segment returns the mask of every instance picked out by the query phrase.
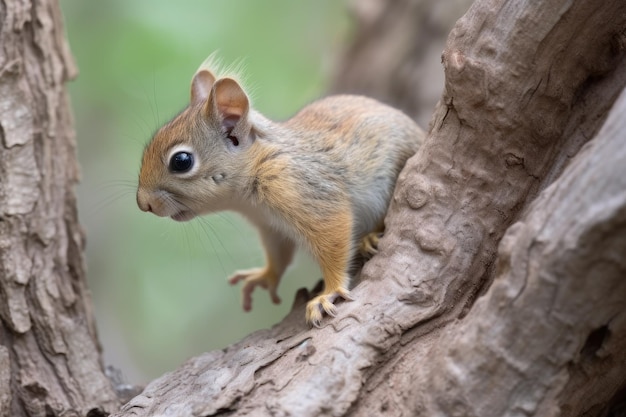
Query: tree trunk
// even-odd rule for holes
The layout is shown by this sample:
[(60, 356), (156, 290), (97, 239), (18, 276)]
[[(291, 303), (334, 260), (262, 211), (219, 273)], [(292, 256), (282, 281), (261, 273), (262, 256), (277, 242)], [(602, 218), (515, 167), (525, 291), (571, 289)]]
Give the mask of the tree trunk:
[(117, 399), (103, 371), (90, 298), (86, 285), (83, 255), (84, 239), (77, 217), (74, 187), (79, 176), (71, 117), (65, 83), (77, 73), (64, 37), (59, 5), (54, 0), (0, 2), (0, 324), (0, 416), (94, 416), (117, 408)]
[[(307, 329), (302, 321), (306, 292), (299, 293), (290, 315), (272, 329), (257, 332), (225, 350), (205, 353), (151, 383), (115, 416), (179, 415), (184, 416), (244, 415), (303, 416), (395, 416), (418, 415), (495, 416), (531, 415), (594, 416), (617, 415), (626, 393), (626, 299), (626, 139), (626, 98), (623, 94), (602, 131), (598, 132), (626, 81), (626, 3), (618, 1), (573, 0), (521, 1), (477, 0), (451, 31), (443, 56), (445, 86), (424, 145), (407, 164), (398, 181), (377, 256), (364, 266), (361, 283), (352, 291), (357, 300), (340, 304), (337, 318), (326, 319), (321, 329)], [(396, 91), (409, 96), (418, 93), (407, 87)], [(404, 25), (401, 21), (387, 20), (387, 25)], [(371, 57), (372, 67), (383, 58)], [(362, 70), (377, 76), (366, 64)]]

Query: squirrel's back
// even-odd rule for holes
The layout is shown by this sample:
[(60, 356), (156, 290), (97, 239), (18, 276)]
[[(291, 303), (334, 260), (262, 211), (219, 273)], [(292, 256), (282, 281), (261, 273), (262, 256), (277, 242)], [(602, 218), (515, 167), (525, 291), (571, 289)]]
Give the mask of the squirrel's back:
[(288, 171), (283, 178), (293, 178), (292, 186), (305, 190), (315, 197), (319, 205), (330, 204), (347, 195), (350, 201), (355, 221), (354, 237), (358, 239), (377, 227), (386, 211), (397, 176), (408, 158), (416, 152), (425, 134), (410, 118), (400, 111), (375, 100), (361, 96), (347, 95), (338, 95), (324, 98), (307, 105), (293, 117), (280, 125), (286, 131), (267, 140), (278, 145)]

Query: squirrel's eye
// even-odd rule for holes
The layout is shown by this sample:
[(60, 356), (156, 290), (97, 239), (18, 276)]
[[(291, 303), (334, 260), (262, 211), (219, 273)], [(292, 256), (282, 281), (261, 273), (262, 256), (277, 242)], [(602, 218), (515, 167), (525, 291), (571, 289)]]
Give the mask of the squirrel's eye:
[(174, 154), (171, 158), (169, 163), (169, 167), (172, 172), (183, 173), (189, 171), (193, 167), (194, 159), (192, 154), (188, 152), (181, 151)]

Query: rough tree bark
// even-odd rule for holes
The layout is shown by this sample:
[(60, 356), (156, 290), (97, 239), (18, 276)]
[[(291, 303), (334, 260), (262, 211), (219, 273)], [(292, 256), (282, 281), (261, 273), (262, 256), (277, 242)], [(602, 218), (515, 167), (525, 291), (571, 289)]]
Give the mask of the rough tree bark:
[(84, 238), (78, 222), (73, 188), (79, 176), (71, 116), (65, 82), (77, 74), (64, 35), (59, 6), (55, 0), (23, 1), (0, 1), (0, 416), (84, 416), (117, 409), (118, 401), (103, 371), (89, 294), (86, 285), (83, 255)]
[(243, 415), (306, 416), (436, 415), (479, 416), (549, 415), (576, 416), (616, 415), (626, 393), (626, 286), (626, 154), (625, 96), (618, 102), (603, 130), (598, 132), (626, 81), (626, 3), (620, 1), (573, 0), (519, 1), (477, 0), (451, 32), (442, 57), (446, 86), (430, 123), (430, 132), (422, 149), (410, 160), (400, 176), (386, 221), (387, 230), (378, 253), (362, 270), (363, 281), (353, 290), (356, 301), (340, 304), (338, 317), (324, 321), (322, 329), (307, 329), (301, 321), (306, 293), (299, 293), (290, 316), (270, 330), (260, 331), (223, 350), (205, 353), (151, 383), (114, 416), (178, 415), (183, 416)]

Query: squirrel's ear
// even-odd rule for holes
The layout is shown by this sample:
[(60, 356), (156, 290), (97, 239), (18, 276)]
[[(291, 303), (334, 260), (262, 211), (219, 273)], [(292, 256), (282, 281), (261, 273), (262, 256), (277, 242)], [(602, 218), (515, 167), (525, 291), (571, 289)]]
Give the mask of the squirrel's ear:
[(212, 87), (215, 83), (215, 78), (213, 74), (207, 70), (199, 70), (194, 76), (192, 80), (191, 87), (191, 104), (197, 104), (203, 102), (207, 100), (211, 92)]
[(238, 120), (247, 116), (249, 105), (249, 101), (247, 96), (239, 84), (233, 78), (222, 78), (217, 81), (214, 86), (216, 108), (219, 114), (222, 119)]
[(248, 97), (237, 81), (231, 78), (221, 78), (214, 83), (212, 100), (223, 130), (234, 146), (236, 147), (240, 145), (240, 141), (244, 140), (245, 145), (249, 143), (246, 139), (250, 134), (250, 126), (248, 121), (249, 103)]

